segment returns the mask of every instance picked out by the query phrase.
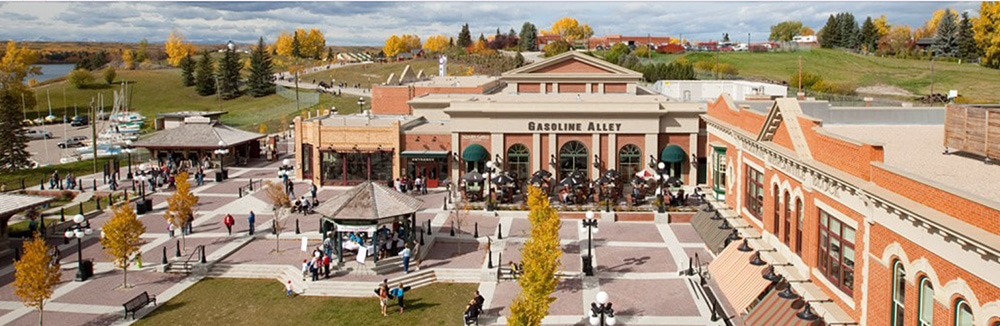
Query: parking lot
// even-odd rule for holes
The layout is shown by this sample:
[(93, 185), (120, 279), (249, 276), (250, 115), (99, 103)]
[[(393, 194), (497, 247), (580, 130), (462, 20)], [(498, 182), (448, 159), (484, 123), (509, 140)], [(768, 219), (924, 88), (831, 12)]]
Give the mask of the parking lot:
[[(70, 148), (62, 149), (58, 148), (57, 144), (69, 138), (76, 136), (86, 136), (88, 145), (92, 138), (90, 126), (73, 127), (63, 123), (41, 126), (37, 126), (26, 128), (33, 130), (43, 130), (51, 133), (53, 138), (45, 139), (30, 140), (27, 149), (32, 159), (42, 165), (46, 165), (59, 164), (62, 157), (68, 156), (74, 152), (76, 148)], [(99, 129), (102, 124), (98, 124)], [(105, 120), (100, 122), (107, 123)]]

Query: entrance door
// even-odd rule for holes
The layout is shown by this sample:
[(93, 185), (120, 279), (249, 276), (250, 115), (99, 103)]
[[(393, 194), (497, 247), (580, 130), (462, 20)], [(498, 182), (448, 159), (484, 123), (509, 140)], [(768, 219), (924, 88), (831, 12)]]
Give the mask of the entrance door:
[(415, 170), (416, 176), (421, 176), (426, 183), (428, 188), (435, 188), (439, 186), (439, 179), (438, 172), (440, 169), (439, 165), (435, 162), (416, 162), (415, 164), (416, 172)]

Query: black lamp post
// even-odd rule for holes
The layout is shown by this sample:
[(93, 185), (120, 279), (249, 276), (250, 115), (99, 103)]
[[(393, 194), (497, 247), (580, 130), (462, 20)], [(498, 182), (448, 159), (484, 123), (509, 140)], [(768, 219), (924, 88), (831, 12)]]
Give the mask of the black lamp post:
[(589, 323), (593, 326), (612, 326), (616, 325), (616, 321), (612, 304), (609, 300), (609, 296), (606, 292), (602, 291), (597, 294), (595, 300), (597, 301), (591, 303), (591, 314), (589, 317)]
[(586, 211), (586, 217), (583, 221), (583, 226), (588, 229), (588, 251), (586, 256), (582, 257), (583, 261), (583, 271), (586, 276), (594, 276), (594, 271), (592, 259), (592, 234), (597, 232), (598, 221), (595, 217), (594, 211)]
[(78, 269), (76, 277), (76, 281), (86, 281), (89, 277), (93, 275), (93, 267), (92, 262), (82, 260), (82, 238), (93, 233), (89, 223), (81, 213), (73, 217), (75, 225), (65, 231), (64, 235), (66, 239), (76, 238), (78, 250)]
[(364, 112), (364, 109), (365, 101), (364, 97), (359, 97), (358, 103), (359, 107), (359, 112)]
[(127, 140), (125, 143), (125, 148), (122, 150), (127, 154), (128, 166), (127, 179), (132, 180), (133, 178), (132, 164), (132, 160), (131, 155), (133, 151), (132, 144), (131, 140)]
[(220, 176), (216, 178), (218, 182), (219, 181), (227, 179), (226, 171), (224, 166), (224, 162), (225, 156), (229, 154), (229, 150), (226, 147), (226, 143), (220, 140), (218, 143), (219, 148), (213, 152), (219, 157), (220, 167)]
[(290, 159), (284, 159), (281, 166), (278, 169), (278, 177), (281, 178), (283, 182), (287, 182), (293, 172), (294, 167), (290, 163)]

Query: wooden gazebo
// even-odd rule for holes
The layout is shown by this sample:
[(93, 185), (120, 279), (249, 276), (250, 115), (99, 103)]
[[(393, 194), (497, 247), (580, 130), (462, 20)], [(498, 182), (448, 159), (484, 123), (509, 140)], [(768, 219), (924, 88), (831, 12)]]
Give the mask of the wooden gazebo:
[(5, 256), (10, 251), (8, 239), (8, 223), (11, 217), (18, 213), (48, 204), (56, 199), (52, 197), (34, 196), (16, 194), (0, 193), (0, 257)]
[[(404, 223), (411, 231), (416, 229), (415, 214), (422, 206), (422, 200), (402, 193), (370, 181), (366, 181), (343, 193), (328, 200), (318, 206), (315, 211), (323, 216), (321, 231), (326, 237), (327, 231), (335, 231), (334, 238), (338, 252), (338, 259), (342, 262), (343, 251), (342, 232), (366, 232), (370, 234), (374, 234), (380, 226), (395, 223)], [(373, 235), (374, 242), (374, 248), (378, 248), (378, 237)], [(379, 259), (376, 253), (375, 260)]]

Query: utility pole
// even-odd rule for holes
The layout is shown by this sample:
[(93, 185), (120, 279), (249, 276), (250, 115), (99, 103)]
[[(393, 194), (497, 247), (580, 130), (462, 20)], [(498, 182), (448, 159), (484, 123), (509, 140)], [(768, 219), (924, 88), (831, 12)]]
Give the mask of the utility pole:
[(751, 40), (751, 33), (748, 32), (748, 38), (747, 47), (747, 51), (750, 52)]
[[(97, 109), (94, 105), (94, 101), (92, 99), (91, 105), (91, 109), (90, 120), (92, 135), (92, 143), (93, 165), (93, 173), (96, 175), (98, 171), (97, 168), (97, 154), (98, 150), (97, 145), (97, 140), (96, 125), (99, 120), (97, 116)], [(101, 93), (98, 93), (98, 97), (101, 98)]]
[(798, 58), (798, 92), (803, 92), (802, 87), (802, 80), (803, 76), (802, 65), (802, 59), (801, 54)]
[(930, 98), (933, 102), (934, 100), (934, 65), (935, 59), (934, 61), (934, 56), (932, 53), (931, 57), (930, 68)]
[(21, 95), (22, 103), (22, 108), (23, 120), (27, 120), (26, 115), (26, 106), (24, 97), (24, 93), (22, 91)]

